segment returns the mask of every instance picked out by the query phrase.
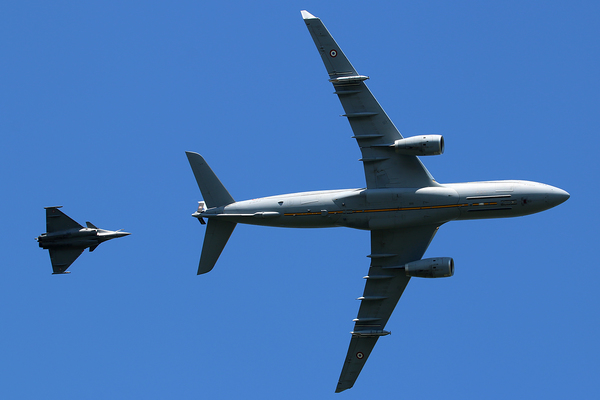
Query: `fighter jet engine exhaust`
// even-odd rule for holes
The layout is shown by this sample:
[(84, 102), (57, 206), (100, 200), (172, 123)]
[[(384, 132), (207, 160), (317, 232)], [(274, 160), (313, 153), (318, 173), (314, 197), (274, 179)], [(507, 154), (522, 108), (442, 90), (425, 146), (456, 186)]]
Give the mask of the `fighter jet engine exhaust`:
[(393, 146), (395, 149), (396, 153), (406, 155), (426, 156), (433, 155), (441, 155), (444, 151), (444, 140), (442, 135), (420, 135), (396, 140)]
[(443, 257), (439, 258), (430, 258), (412, 262), (405, 264), (404, 268), (407, 276), (428, 278), (451, 277), (454, 273), (454, 262), (452, 258), (448, 257)]

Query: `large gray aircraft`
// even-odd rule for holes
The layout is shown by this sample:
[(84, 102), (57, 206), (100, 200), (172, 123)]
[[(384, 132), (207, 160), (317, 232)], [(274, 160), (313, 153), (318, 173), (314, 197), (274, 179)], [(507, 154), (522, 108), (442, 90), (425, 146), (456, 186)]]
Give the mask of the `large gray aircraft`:
[(46, 218), (47, 232), (35, 238), (41, 248), (49, 250), (53, 270), (53, 274), (66, 274), (71, 273), (66, 271), (69, 267), (82, 253), (88, 247), (90, 252), (94, 251), (99, 244), (108, 240), (129, 235), (130, 233), (119, 231), (114, 231), (99, 229), (90, 222), (86, 222), (85, 228), (58, 209), (63, 206), (58, 206), (54, 207), (45, 207), (46, 211)]
[(204, 200), (193, 215), (207, 226), (197, 274), (208, 273), (215, 264), (237, 223), (296, 228), (347, 227), (371, 231), (370, 266), (363, 295), (358, 298), (361, 302), (347, 353), (336, 390), (340, 392), (352, 387), (379, 338), (389, 334), (384, 328), (411, 277), (435, 278), (452, 276), (454, 272), (454, 259), (447, 257), (421, 259), (440, 226), (454, 220), (515, 217), (536, 213), (557, 206), (570, 198), (566, 191), (542, 183), (512, 180), (441, 184), (435, 181), (417, 156), (440, 155), (444, 150), (444, 141), (441, 135), (426, 135), (403, 138), (365, 84), (368, 77), (358, 74), (319, 18), (303, 10), (302, 16), (322, 58), (334, 88), (342, 104), (361, 151), (367, 188), (295, 193), (236, 202), (201, 156), (192, 152), (186, 153)]

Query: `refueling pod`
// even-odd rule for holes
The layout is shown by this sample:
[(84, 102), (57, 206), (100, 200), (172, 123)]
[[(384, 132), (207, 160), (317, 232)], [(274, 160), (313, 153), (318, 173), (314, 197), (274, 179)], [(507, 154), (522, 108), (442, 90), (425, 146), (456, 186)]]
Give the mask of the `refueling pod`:
[(444, 154), (444, 140), (442, 135), (421, 135), (400, 139), (395, 141), (393, 146), (397, 154), (423, 156)]
[(407, 276), (430, 278), (447, 277), (453, 276), (454, 272), (454, 262), (452, 258), (448, 257), (442, 257), (440, 258), (430, 258), (412, 262), (405, 264), (404, 268)]

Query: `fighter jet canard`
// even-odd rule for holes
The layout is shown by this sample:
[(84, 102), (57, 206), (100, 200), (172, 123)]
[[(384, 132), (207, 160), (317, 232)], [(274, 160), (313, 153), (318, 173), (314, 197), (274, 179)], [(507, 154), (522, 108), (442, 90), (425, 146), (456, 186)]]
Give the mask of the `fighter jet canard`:
[(35, 238), (41, 248), (49, 250), (53, 270), (53, 274), (66, 274), (71, 273), (66, 271), (69, 267), (82, 253), (88, 247), (90, 252), (94, 251), (99, 244), (108, 240), (125, 236), (130, 235), (128, 232), (104, 230), (98, 228), (89, 222), (86, 222), (86, 227), (84, 227), (59, 210), (62, 206), (46, 207), (46, 218), (47, 232)]
[(192, 152), (186, 153), (204, 200), (193, 215), (203, 223), (207, 221), (198, 274), (208, 273), (215, 264), (237, 223), (296, 228), (347, 227), (371, 231), (370, 265), (363, 294), (359, 298), (360, 304), (348, 350), (336, 390), (340, 392), (352, 387), (379, 338), (391, 333), (385, 330), (386, 324), (411, 277), (436, 278), (453, 276), (455, 263), (451, 257), (422, 258), (439, 227), (449, 221), (523, 216), (546, 210), (561, 204), (570, 197), (566, 191), (541, 183), (513, 180), (442, 184), (435, 181), (418, 157), (443, 154), (445, 141), (441, 135), (425, 135), (403, 138), (365, 84), (368, 77), (357, 72), (319, 18), (303, 10), (302, 16), (329, 74), (329, 78), (342, 105), (361, 151), (367, 188), (296, 193), (236, 202), (201, 156)]

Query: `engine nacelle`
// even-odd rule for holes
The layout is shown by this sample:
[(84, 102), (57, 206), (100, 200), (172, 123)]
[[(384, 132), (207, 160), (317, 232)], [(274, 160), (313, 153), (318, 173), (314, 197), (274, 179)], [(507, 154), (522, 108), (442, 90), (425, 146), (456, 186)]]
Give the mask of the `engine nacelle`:
[(393, 147), (395, 148), (396, 153), (406, 155), (428, 156), (429, 155), (441, 155), (444, 151), (444, 140), (442, 135), (422, 135), (396, 140)]
[(454, 272), (454, 262), (452, 258), (448, 257), (443, 257), (439, 258), (434, 258), (424, 259), (408, 263), (405, 266), (405, 272), (407, 276), (430, 278), (447, 277), (453, 276)]

